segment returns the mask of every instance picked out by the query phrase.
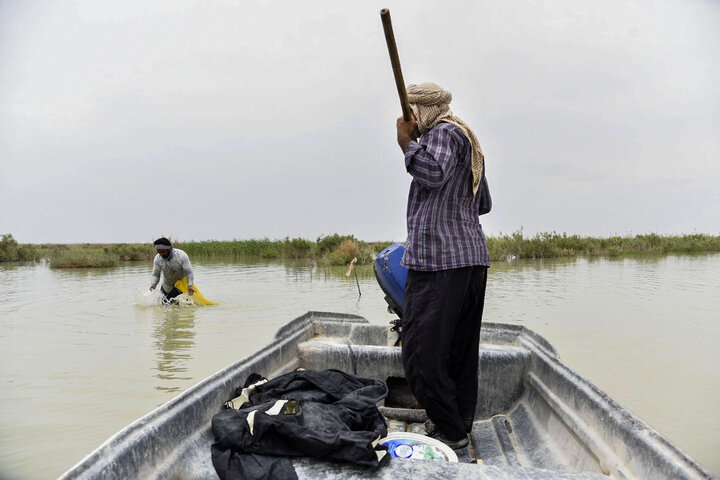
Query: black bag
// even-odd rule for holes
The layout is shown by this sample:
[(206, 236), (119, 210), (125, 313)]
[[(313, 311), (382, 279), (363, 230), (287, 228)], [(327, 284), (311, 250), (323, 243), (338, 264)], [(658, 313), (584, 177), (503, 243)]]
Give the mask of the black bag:
[(256, 387), (249, 397), (250, 401), (238, 408), (223, 411), (213, 416), (212, 427), (217, 441), (212, 445), (212, 460), (220, 479), (297, 479), (290, 458), (296, 456), (310, 456), (324, 459), (349, 462), (370, 467), (377, 467), (386, 456), (382, 446), (376, 448), (377, 440), (387, 435), (387, 426), (376, 404), (387, 395), (387, 386), (381, 381), (348, 374), (337, 370), (305, 370), (285, 374)]

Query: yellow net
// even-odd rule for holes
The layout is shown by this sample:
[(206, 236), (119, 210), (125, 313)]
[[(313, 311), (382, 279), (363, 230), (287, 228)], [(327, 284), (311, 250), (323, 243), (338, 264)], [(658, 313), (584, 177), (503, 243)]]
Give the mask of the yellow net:
[[(198, 305), (211, 305), (220, 304), (217, 302), (213, 302), (206, 299), (199, 290), (195, 284), (194, 287), (194, 293), (190, 298)], [(188, 293), (188, 289), (187, 278), (185, 277), (175, 283), (175, 287), (183, 293)]]

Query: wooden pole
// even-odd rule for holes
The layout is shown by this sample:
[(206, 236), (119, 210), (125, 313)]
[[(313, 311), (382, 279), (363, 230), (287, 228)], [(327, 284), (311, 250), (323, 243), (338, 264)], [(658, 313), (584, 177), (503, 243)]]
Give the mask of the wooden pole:
[(407, 94), (403, 77), (398, 53), (393, 32), (389, 9), (382, 9), (380, 13), (389, 54), (393, 70), (395, 81), (400, 99), (403, 117), (405, 121), (410, 120), (411, 116)]

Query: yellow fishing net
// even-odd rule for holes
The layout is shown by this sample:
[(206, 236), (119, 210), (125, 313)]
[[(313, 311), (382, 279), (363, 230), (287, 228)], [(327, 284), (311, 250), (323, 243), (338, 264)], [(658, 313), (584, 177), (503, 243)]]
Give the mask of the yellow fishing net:
[[(190, 298), (198, 305), (211, 305), (220, 304), (217, 302), (213, 302), (206, 299), (199, 290), (195, 284), (194, 287), (194, 293)], [(188, 289), (187, 278), (185, 277), (175, 283), (175, 287), (183, 293), (188, 293)]]

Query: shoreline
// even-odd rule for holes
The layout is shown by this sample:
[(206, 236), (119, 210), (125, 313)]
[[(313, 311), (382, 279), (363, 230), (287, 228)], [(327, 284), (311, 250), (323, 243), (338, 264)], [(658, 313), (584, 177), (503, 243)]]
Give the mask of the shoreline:
[[(677, 235), (640, 234), (632, 236), (586, 237), (548, 232), (525, 237), (521, 230), (510, 234), (486, 237), (491, 261), (572, 257), (600, 257), (619, 258), (651, 255), (720, 253), (720, 235), (695, 234)], [(190, 257), (219, 258), (309, 259), (321, 266), (347, 265), (356, 257), (359, 265), (370, 265), (378, 253), (395, 241), (366, 242), (358, 239), (353, 235), (320, 236), (316, 241), (301, 238), (232, 240), (174, 241), (176, 247), (185, 251)], [(110, 267), (119, 265), (125, 261), (151, 261), (155, 255), (155, 251), (150, 243), (19, 244), (7, 233), (0, 244), (0, 261), (29, 261), (47, 259), (53, 268), (65, 268)]]

